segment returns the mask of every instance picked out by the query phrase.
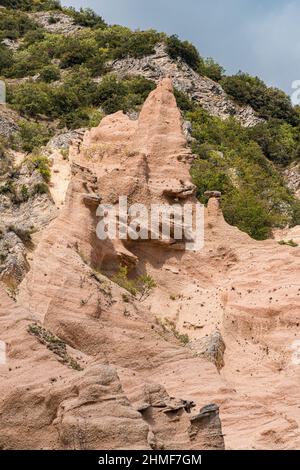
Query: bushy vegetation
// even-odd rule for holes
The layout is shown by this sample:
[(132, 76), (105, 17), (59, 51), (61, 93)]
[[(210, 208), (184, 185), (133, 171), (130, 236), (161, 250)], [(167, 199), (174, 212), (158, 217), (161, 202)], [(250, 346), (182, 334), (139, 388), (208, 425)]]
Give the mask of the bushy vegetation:
[(182, 41), (175, 35), (166, 38), (167, 50), (171, 58), (175, 60), (181, 59), (194, 70), (200, 74), (208, 77), (216, 81), (220, 81), (224, 73), (224, 69), (211, 58), (204, 59), (200, 55), (197, 49), (194, 45), (187, 41)]
[(51, 130), (44, 125), (36, 122), (23, 119), (18, 124), (19, 129), (14, 136), (12, 142), (16, 147), (21, 149), (26, 152), (31, 152), (36, 149), (37, 149), (46, 144), (49, 140), (52, 134)]
[(60, 72), (60, 68), (55, 65), (50, 65), (43, 67), (41, 71), (40, 70), (39, 78), (40, 80), (45, 82), (48, 83), (54, 82), (59, 80), (61, 75)]
[(171, 35), (167, 40), (167, 49), (169, 54), (171, 58), (175, 60), (180, 58), (188, 64), (192, 68), (197, 71), (203, 64), (203, 60), (200, 56), (198, 51), (194, 45), (187, 41), (182, 41), (175, 35)]
[(271, 119), (265, 123), (260, 124), (251, 129), (249, 133), (252, 139), (256, 141), (261, 147), (266, 157), (275, 163), (282, 165), (288, 164), (295, 160), (299, 159), (300, 153), (300, 135), (299, 128), (295, 127), (288, 123), (280, 120)]
[(8, 147), (8, 141), (1, 136), (0, 137), (0, 176), (7, 173), (9, 170), (11, 166), (11, 162), (7, 151)]
[(154, 48), (157, 43), (165, 39), (165, 35), (154, 30), (142, 31), (133, 31), (128, 28), (121, 26), (112, 26), (107, 28), (98, 30), (94, 32), (97, 45), (107, 54), (107, 58), (113, 60), (123, 58), (129, 56), (138, 58), (154, 53)]
[(285, 241), (287, 240), (282, 240), (278, 242), (281, 245), (285, 246), (289, 246), (295, 248), (299, 246), (300, 245), (293, 240), (291, 240)]
[(73, 18), (75, 23), (81, 26), (86, 27), (96, 28), (97, 27), (102, 27), (106, 26), (106, 24), (102, 17), (96, 14), (92, 9), (88, 8), (82, 8), (78, 11), (72, 7), (68, 9), (71, 14)]
[(13, 55), (11, 51), (5, 46), (1, 44), (0, 45), (0, 74), (3, 74), (5, 71), (10, 65), (11, 64)]
[(51, 173), (48, 160), (47, 157), (41, 156), (36, 156), (34, 155), (28, 159), (28, 164), (32, 169), (33, 171), (36, 170), (40, 173), (46, 183), (50, 182)]
[(107, 75), (97, 88), (95, 96), (95, 102), (108, 114), (115, 112), (121, 109), (127, 111), (133, 110), (142, 105), (148, 95), (155, 87), (154, 83), (142, 77), (129, 78), (121, 81), (112, 75)]
[(299, 116), (295, 108), (293, 108), (290, 98), (281, 90), (274, 88), (270, 88), (261, 80), (257, 77), (253, 77), (245, 73), (240, 72), (236, 75), (223, 78), (221, 83), (225, 91), (239, 102), (242, 104), (249, 104), (263, 119), (270, 119), (270, 118), (283, 120), (292, 125), (297, 125), (300, 123)]
[(62, 8), (58, 0), (1, 0), (0, 5), (1, 5), (7, 8), (20, 10), (27, 11), (40, 11), (57, 10), (61, 10)]
[(68, 353), (66, 343), (62, 340), (56, 336), (49, 330), (47, 330), (40, 325), (36, 323), (29, 325), (27, 329), (28, 333), (33, 336), (36, 337), (38, 341), (54, 354), (59, 357), (60, 362), (73, 369), (77, 371), (81, 371), (83, 370), (80, 364), (72, 357)]
[(24, 116), (30, 118), (38, 118), (42, 116), (60, 119), (60, 127), (76, 128), (88, 126), (95, 117), (96, 109), (100, 108), (107, 114), (121, 110), (125, 112), (135, 110), (143, 103), (154, 86), (152, 82), (141, 77), (137, 77), (120, 80), (113, 75), (106, 75), (100, 83), (96, 84), (92, 79), (88, 69), (81, 67), (68, 73), (61, 85), (53, 85), (39, 81), (29, 81), (9, 89), (8, 99), (12, 106)]
[(36, 29), (37, 25), (27, 15), (21, 11), (1, 10), (0, 13), (0, 40), (5, 38), (12, 39), (17, 39), (23, 37), (28, 31)]
[[(194, 139), (193, 150), (198, 157), (195, 161), (192, 170), (192, 175), (198, 191), (198, 197), (204, 203), (208, 202), (204, 194), (207, 190), (217, 190), (222, 192), (222, 206), (225, 218), (230, 224), (235, 225), (256, 239), (264, 239), (269, 236), (273, 226), (283, 227), (300, 223), (300, 202), (296, 201), (286, 188), (277, 170), (264, 153), (264, 148), (252, 129), (244, 129), (234, 120), (222, 121), (218, 118), (211, 116), (200, 107), (194, 105), (193, 111), (187, 111), (187, 118), (192, 122)], [(267, 123), (265, 129), (269, 129)]]
[[(165, 42), (170, 55), (174, 59), (180, 58), (195, 70), (200, 73), (218, 81), (222, 78), (224, 70), (210, 58), (206, 59), (202, 58), (196, 48), (187, 41), (182, 41), (176, 36), (169, 37), (165, 34), (154, 30), (140, 31), (134, 31), (122, 26), (108, 26), (101, 17), (88, 8), (77, 11), (72, 8), (61, 8), (57, 2), (29, 1), (23, 3), (23, 8), (11, 7), (16, 9), (4, 10), (0, 20), (1, 37), (13, 39), (23, 38), (20, 48), (14, 55), (12, 60), (3, 60), (3, 69), (5, 76), (15, 78), (34, 75), (36, 73), (41, 73), (43, 68), (49, 65), (52, 59), (59, 60), (61, 68), (70, 68), (76, 65), (85, 65), (93, 76), (101, 75), (105, 70), (105, 66), (109, 61), (124, 58), (128, 56), (137, 58), (154, 53), (155, 45), (161, 42)], [(73, 18), (74, 22), (86, 28), (73, 36), (67, 36), (60, 34), (49, 34), (26, 15), (24, 11), (37, 11), (50, 9), (59, 10)], [(18, 1), (10, 3), (18, 5)]]
[(154, 279), (150, 275), (146, 274), (138, 276), (133, 279), (129, 279), (128, 274), (128, 266), (120, 266), (119, 271), (113, 276), (112, 281), (119, 285), (121, 287), (129, 292), (133, 297), (137, 298), (141, 302), (145, 300), (149, 296), (151, 292), (156, 286)]

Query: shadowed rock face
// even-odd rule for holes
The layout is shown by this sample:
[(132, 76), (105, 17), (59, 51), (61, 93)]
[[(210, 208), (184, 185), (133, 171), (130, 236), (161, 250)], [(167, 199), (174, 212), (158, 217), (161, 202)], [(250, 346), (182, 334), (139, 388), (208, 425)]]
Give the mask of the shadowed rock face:
[(196, 356), (203, 357), (215, 364), (218, 370), (221, 370), (224, 366), (224, 355), (226, 347), (221, 335), (219, 331), (217, 330), (210, 335), (190, 342), (188, 346), (189, 346)]
[(297, 163), (293, 163), (284, 171), (283, 175), (289, 188), (295, 195), (299, 200), (300, 198), (300, 164), (296, 162)]
[[(86, 133), (80, 145), (75, 145), (70, 154), (70, 180), (64, 204), (55, 219), (40, 234), (30, 260), (29, 270), (12, 300), (7, 294), (4, 286), (0, 286), (0, 340), (5, 347), (6, 362), (0, 364), (0, 449), (53, 449), (220, 449), (227, 448), (289, 449), (299, 447), (299, 370), (296, 364), (293, 346), (299, 330), (299, 249), (279, 246), (275, 241), (257, 242), (225, 223), (218, 199), (212, 197), (205, 212), (205, 247), (197, 253), (185, 251), (184, 243), (180, 250), (171, 242), (163, 246), (151, 242), (101, 241), (96, 236), (96, 200), (117, 206), (119, 195), (127, 195), (131, 203), (142, 202), (148, 207), (152, 202), (171, 203), (183, 191), (182, 204), (196, 204), (189, 174), (191, 155), (182, 132), (181, 117), (174, 98), (171, 81), (167, 78), (150, 94), (137, 121), (133, 121), (120, 112), (105, 118), (97, 128)], [(105, 275), (114, 273), (120, 263), (128, 264), (133, 275), (149, 273), (158, 285), (144, 302), (139, 302)], [(205, 354), (198, 355), (185, 345), (207, 337)], [(213, 360), (207, 354), (216, 330), (220, 335), (217, 348), (212, 348)]]
[(83, 28), (78, 25), (76, 25), (71, 17), (61, 12), (38, 12), (34, 13), (30, 13), (28, 16), (39, 25), (43, 27), (47, 32), (57, 34), (63, 34), (68, 35), (73, 34), (77, 32)]
[(195, 415), (191, 420), (191, 424), (189, 432), (192, 440), (197, 436), (206, 433), (206, 439), (203, 439), (202, 443), (201, 448), (206, 449), (206, 442), (210, 442), (210, 447), (215, 448), (215, 450), (222, 449), (223, 443), (223, 439), (221, 423), (219, 416), (219, 409), (217, 405), (211, 404), (204, 407), (200, 410), (199, 414)]

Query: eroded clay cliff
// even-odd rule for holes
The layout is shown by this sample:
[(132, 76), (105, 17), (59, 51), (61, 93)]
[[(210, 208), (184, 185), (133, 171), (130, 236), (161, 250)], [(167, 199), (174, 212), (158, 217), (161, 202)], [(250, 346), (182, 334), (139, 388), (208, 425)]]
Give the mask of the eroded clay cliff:
[[(151, 241), (100, 241), (96, 235), (96, 208), (100, 201), (117, 206), (119, 195), (127, 195), (130, 201), (143, 203), (147, 206), (153, 202), (171, 203), (175, 200), (197, 204), (189, 174), (192, 156), (187, 146), (170, 79), (164, 79), (148, 98), (137, 122), (120, 112), (104, 118), (99, 127), (86, 133), (82, 142), (75, 143), (70, 154), (70, 165), (61, 188), (58, 176), (52, 186), (54, 200), (60, 200), (58, 215), (37, 237), (35, 249), (28, 258), (29, 269), (13, 300), (7, 295), (5, 283), (0, 286), (0, 337), (7, 361), (0, 364), (0, 448), (5, 449), (25, 448), (110, 449), (221, 449), (229, 449), (294, 449), (300, 446), (299, 365), (297, 350), (300, 320), (299, 248), (278, 245), (276, 241), (257, 242), (225, 223), (217, 198), (211, 198), (205, 213), (205, 247), (196, 253), (186, 250), (184, 245), (172, 240), (162, 244)], [(110, 279), (120, 264), (126, 264), (133, 276), (144, 273), (151, 275), (157, 286), (145, 301), (139, 302)]]

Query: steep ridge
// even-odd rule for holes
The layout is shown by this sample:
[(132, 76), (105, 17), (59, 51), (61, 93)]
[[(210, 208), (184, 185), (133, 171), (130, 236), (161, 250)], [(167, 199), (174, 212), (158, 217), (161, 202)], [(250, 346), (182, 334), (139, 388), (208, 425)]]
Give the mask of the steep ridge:
[(262, 121), (250, 106), (240, 106), (227, 96), (221, 85), (215, 82), (209, 78), (198, 74), (182, 60), (175, 61), (171, 59), (166, 49), (165, 44), (158, 44), (155, 49), (155, 53), (151, 55), (138, 59), (134, 58), (127, 58), (114, 61), (111, 65), (113, 71), (122, 77), (130, 75), (140, 75), (155, 81), (157, 83), (166, 76), (170, 76), (172, 78), (175, 88), (185, 93), (191, 98), (198, 102), (212, 115), (225, 119), (231, 116), (235, 117), (244, 127), (252, 127)]
[[(170, 79), (164, 79), (148, 97), (137, 122), (120, 112), (104, 118), (98, 127), (86, 133), (82, 143), (76, 143), (70, 153), (71, 175), (65, 202), (58, 215), (41, 234), (30, 264), (30, 270), (21, 284), (14, 303), (2, 288), (0, 295), (0, 340), (6, 344), (7, 363), (0, 365), (0, 394), (1, 448), (85, 448), (222, 449), (224, 445), (229, 449), (290, 449), (299, 447), (299, 364), (297, 349), (300, 321), (299, 248), (281, 247), (275, 241), (257, 242), (225, 222), (217, 198), (211, 198), (205, 213), (205, 244), (202, 250), (193, 253), (173, 240), (163, 244), (152, 241), (100, 241), (96, 235), (96, 208), (100, 201), (117, 206), (119, 195), (127, 196), (131, 203), (172, 202), (183, 197), (181, 204), (197, 204), (188, 168), (192, 157), (187, 147)], [(149, 273), (158, 285), (144, 302), (139, 302), (107, 277), (117, 270), (120, 263), (128, 265), (132, 274)], [(219, 406), (222, 428), (218, 416)]]

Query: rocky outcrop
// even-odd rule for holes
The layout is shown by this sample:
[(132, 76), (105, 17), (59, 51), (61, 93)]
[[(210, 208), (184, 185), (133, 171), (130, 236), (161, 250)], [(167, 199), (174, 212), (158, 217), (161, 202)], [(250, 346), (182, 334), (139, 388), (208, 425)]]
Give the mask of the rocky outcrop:
[(163, 78), (168, 76), (171, 78), (176, 89), (185, 93), (191, 98), (201, 104), (209, 113), (222, 119), (230, 117), (234, 117), (239, 120), (242, 125), (246, 127), (251, 127), (257, 124), (261, 121), (250, 106), (240, 106), (228, 97), (220, 85), (207, 77), (201, 76), (192, 69), (184, 62), (180, 60), (178, 62), (171, 60), (167, 52), (165, 44), (160, 44), (156, 47), (155, 54), (144, 57), (140, 59), (128, 58), (114, 61), (111, 65), (113, 71), (122, 77), (129, 75), (141, 75), (157, 83)]
[[(181, 441), (181, 445), (194, 449), (211, 449), (222, 450), (224, 447), (224, 442), (221, 430), (221, 423), (218, 417), (210, 419), (210, 424), (202, 422), (202, 426), (197, 426), (197, 419), (200, 421), (199, 415), (189, 416), (196, 405), (192, 401), (180, 399), (180, 400), (170, 397), (163, 386), (155, 384), (148, 384), (144, 387), (143, 396), (144, 401), (137, 405), (137, 409), (141, 414), (149, 426), (148, 442), (152, 450), (176, 449), (174, 441), (180, 436)], [(218, 434), (220, 438), (218, 442), (215, 438)]]
[(218, 370), (221, 370), (224, 366), (224, 355), (226, 347), (222, 337), (220, 331), (217, 330), (210, 335), (190, 342), (188, 346), (194, 353), (196, 356), (203, 357), (215, 364)]
[(0, 103), (0, 136), (7, 138), (11, 137), (18, 129), (18, 127), (17, 123), (20, 118), (17, 113), (13, 112), (12, 110), (8, 108), (4, 105)]
[(223, 443), (223, 438), (221, 422), (219, 416), (219, 406), (212, 404), (202, 408), (199, 413), (191, 419), (191, 426), (189, 430), (190, 436), (194, 439), (200, 435), (203, 435), (203, 432), (205, 429), (206, 437), (200, 444), (199, 448), (203, 449), (207, 449), (207, 442), (211, 443), (210, 444), (209, 449), (213, 449), (218, 450), (222, 449)]
[(296, 162), (293, 162), (283, 173), (283, 175), (287, 185), (293, 194), (294, 193), (297, 198), (300, 199), (300, 163)]
[(29, 13), (30, 18), (32, 19), (41, 26), (49, 33), (71, 35), (82, 29), (82, 27), (78, 25), (74, 24), (72, 17), (61, 12), (38, 12), (34, 13)]
[(20, 47), (20, 43), (19, 41), (7, 38), (5, 38), (0, 42), (3, 44), (14, 52)]
[(52, 150), (59, 149), (68, 150), (70, 146), (76, 142), (81, 142), (85, 133), (88, 130), (84, 128), (82, 129), (78, 129), (56, 134), (55, 136), (51, 138), (47, 145), (48, 148)]
[(45, 182), (41, 174), (36, 170), (29, 168), (28, 163), (24, 162), (18, 169), (8, 166), (7, 173), (0, 175), (0, 281), (4, 282), (9, 288), (15, 290), (24, 277), (29, 268), (27, 257), (34, 247), (32, 237), (49, 223), (56, 215), (56, 209)]
[(14, 231), (7, 231), (9, 232), (2, 233), (0, 237), (0, 280), (9, 288), (12, 296), (16, 290), (17, 286), (22, 280), (29, 269), (29, 265), (26, 257), (27, 251), (23, 241)]

